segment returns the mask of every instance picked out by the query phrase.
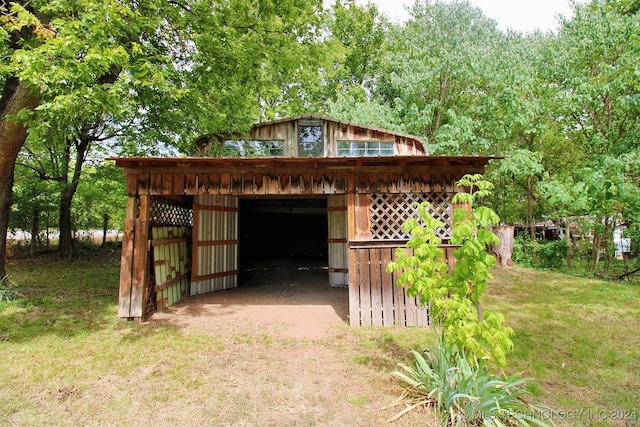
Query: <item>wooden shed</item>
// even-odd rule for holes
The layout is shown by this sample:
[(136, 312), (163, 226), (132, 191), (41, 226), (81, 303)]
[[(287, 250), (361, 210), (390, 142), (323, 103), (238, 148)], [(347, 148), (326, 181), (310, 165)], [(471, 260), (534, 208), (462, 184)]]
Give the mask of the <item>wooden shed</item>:
[[(221, 144), (226, 157), (149, 158), (116, 158), (116, 165), (122, 167), (127, 178), (128, 199), (122, 251), (118, 315), (123, 318), (140, 319), (190, 296), (237, 287), (242, 254), (281, 256), (314, 254), (327, 257), (327, 286), (348, 286), (350, 325), (427, 325), (428, 311), (396, 285), (394, 275), (385, 271), (397, 247), (404, 247), (408, 237), (402, 232), (402, 224), (415, 214), (414, 202), (429, 201), (434, 215), (446, 224), (439, 233), (446, 243), (450, 234), (452, 213), (451, 198), (457, 190), (455, 183), (466, 173), (482, 173), (490, 157), (466, 156), (428, 156), (424, 142), (414, 136), (314, 115), (306, 115), (258, 124), (248, 134), (223, 140), (206, 137), (199, 139), (200, 150), (206, 154), (209, 144)], [(453, 263), (452, 247), (445, 244), (448, 261)]]

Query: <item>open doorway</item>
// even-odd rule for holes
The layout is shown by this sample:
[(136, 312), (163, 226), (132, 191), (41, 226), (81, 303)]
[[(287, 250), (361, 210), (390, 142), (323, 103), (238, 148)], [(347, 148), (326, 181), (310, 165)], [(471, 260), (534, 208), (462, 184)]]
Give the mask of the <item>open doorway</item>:
[(239, 205), (239, 286), (255, 286), (294, 283), (321, 286), (328, 285), (328, 223), (326, 198), (294, 198), (260, 199), (241, 199)]

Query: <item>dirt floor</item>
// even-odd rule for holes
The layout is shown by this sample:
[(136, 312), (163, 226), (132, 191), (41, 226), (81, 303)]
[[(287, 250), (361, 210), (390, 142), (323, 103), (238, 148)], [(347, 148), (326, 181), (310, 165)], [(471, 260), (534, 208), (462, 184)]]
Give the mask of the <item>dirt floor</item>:
[[(348, 327), (348, 289), (332, 287), (328, 284), (328, 271), (321, 263), (281, 261), (254, 265), (241, 271), (240, 287), (187, 299), (164, 312), (153, 315), (149, 322), (167, 322), (181, 329), (214, 335), (222, 338), (226, 351), (209, 365), (207, 375), (223, 379), (218, 390), (222, 395), (235, 396), (234, 404), (223, 407), (212, 421), (214, 425), (262, 425), (267, 426), (298, 425), (365, 426), (382, 425), (402, 408), (387, 408), (398, 396), (398, 391), (392, 389), (387, 370), (378, 361), (386, 357), (375, 350), (365, 355), (358, 337)], [(408, 416), (392, 425), (429, 425), (424, 418)]]
[(329, 337), (335, 326), (348, 323), (348, 288), (331, 287), (328, 283), (328, 272), (324, 262), (313, 260), (292, 261), (280, 260), (279, 261), (256, 263), (241, 271), (239, 287), (219, 292), (188, 298), (165, 312), (154, 314), (152, 321), (168, 321), (180, 326), (195, 326), (225, 334), (262, 333), (288, 338), (315, 340)]

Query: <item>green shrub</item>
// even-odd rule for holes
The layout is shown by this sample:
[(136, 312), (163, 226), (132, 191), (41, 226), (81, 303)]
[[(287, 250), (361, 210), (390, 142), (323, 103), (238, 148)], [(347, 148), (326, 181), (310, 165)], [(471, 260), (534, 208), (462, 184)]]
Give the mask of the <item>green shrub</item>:
[(532, 424), (541, 426), (554, 425), (546, 423), (543, 418), (549, 418), (550, 412), (546, 408), (528, 403), (526, 399), (532, 395), (526, 388), (527, 379), (515, 375), (507, 378), (493, 373), (484, 366), (483, 361), (468, 357), (453, 345), (448, 344), (441, 338), (439, 345), (421, 353), (412, 351), (415, 361), (414, 366), (401, 365), (391, 375), (403, 383), (404, 391), (398, 402), (405, 404), (405, 409), (388, 421), (396, 420), (405, 414), (419, 407), (429, 407), (433, 409), (439, 425), (454, 426), (511, 426), (518, 425), (527, 426)]
[(540, 245), (537, 241), (531, 239), (531, 237), (527, 234), (520, 234), (515, 237), (512, 255), (512, 260), (517, 264), (524, 267), (534, 267), (535, 255)]
[(445, 259), (441, 239), (436, 231), (445, 224), (431, 216), (428, 203), (416, 203), (417, 217), (408, 220), (403, 226), (403, 230), (412, 236), (406, 244), (407, 252), (404, 248), (396, 249), (395, 260), (387, 265), (387, 272), (399, 272), (396, 285), (405, 287), (409, 296), (418, 296), (422, 304), (429, 304), (429, 314), (434, 324), (442, 327), (445, 339), (479, 360), (488, 358), (500, 366), (506, 366), (506, 353), (513, 348), (512, 337), (515, 331), (504, 324), (505, 318), (499, 313), (482, 308), (482, 297), (487, 289), (487, 282), (491, 277), (490, 269), (496, 264), (496, 259), (486, 251), (488, 246), (499, 242), (499, 238), (488, 229), (500, 221), (496, 213), (487, 207), (474, 205), (481, 198), (489, 194), (493, 186), (480, 175), (464, 175), (457, 184), (469, 191), (456, 193), (452, 199), (453, 204), (466, 205), (468, 209), (454, 208), (450, 243), (459, 246), (452, 253), (456, 260), (451, 272)]
[(541, 269), (560, 269), (566, 266), (565, 258), (567, 250), (566, 240), (550, 241), (533, 241), (528, 234), (520, 234), (514, 240), (514, 244), (512, 256), (512, 260), (517, 264), (524, 267), (529, 267)]
[(567, 250), (566, 240), (559, 240), (557, 241), (546, 241), (539, 244), (539, 247), (536, 253), (536, 259), (535, 268), (546, 268), (559, 269), (565, 267), (566, 263), (565, 257)]

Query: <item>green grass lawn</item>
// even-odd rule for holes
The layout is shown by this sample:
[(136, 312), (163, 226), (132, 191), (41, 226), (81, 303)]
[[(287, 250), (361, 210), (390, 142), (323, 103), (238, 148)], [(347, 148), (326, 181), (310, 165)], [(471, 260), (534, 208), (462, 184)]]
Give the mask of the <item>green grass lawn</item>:
[[(324, 345), (322, 351), (341, 351), (350, 359), (353, 370), (364, 367), (373, 376), (390, 371), (398, 361), (405, 360), (409, 349), (423, 346), (432, 339), (431, 329), (370, 328), (344, 329), (331, 344), (294, 344), (269, 340), (269, 344), (236, 342), (233, 338), (202, 334), (186, 334), (169, 326), (122, 321), (116, 317), (119, 257), (116, 251), (102, 251), (70, 261), (45, 256), (33, 259), (10, 261), (9, 271), (19, 296), (13, 300), (0, 302), (0, 425), (132, 425), (131, 420), (156, 425), (194, 425), (203, 422), (215, 425), (222, 411), (239, 413), (238, 417), (226, 416), (226, 424), (238, 423), (252, 415), (245, 413), (251, 404), (242, 388), (228, 386), (227, 397), (216, 395), (214, 382), (232, 383), (233, 371), (228, 378), (214, 379), (207, 376), (206, 364), (224, 357), (230, 346), (238, 346), (238, 353), (254, 347), (260, 351), (290, 350), (292, 346)], [(561, 412), (567, 425), (640, 425), (640, 286), (612, 283), (520, 268), (496, 269), (485, 300), (485, 307), (505, 313), (508, 324), (516, 330), (515, 349), (508, 359), (508, 373), (519, 372), (534, 379), (530, 386), (537, 400)], [(366, 405), (370, 398), (361, 391), (344, 399), (357, 406)], [(613, 421), (612, 416), (627, 418)]]
[(582, 415), (582, 420), (575, 420), (575, 424), (594, 425), (639, 425), (640, 419), (640, 286), (622, 283), (614, 283), (547, 272), (516, 268), (495, 270), (495, 277), (490, 285), (485, 302), (486, 306), (505, 314), (508, 322), (515, 330), (515, 349), (509, 359), (509, 371), (521, 372), (535, 379), (533, 386), (541, 401), (564, 413), (568, 417)]

